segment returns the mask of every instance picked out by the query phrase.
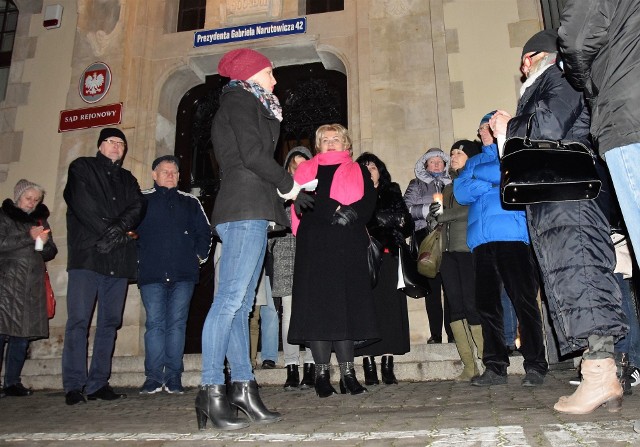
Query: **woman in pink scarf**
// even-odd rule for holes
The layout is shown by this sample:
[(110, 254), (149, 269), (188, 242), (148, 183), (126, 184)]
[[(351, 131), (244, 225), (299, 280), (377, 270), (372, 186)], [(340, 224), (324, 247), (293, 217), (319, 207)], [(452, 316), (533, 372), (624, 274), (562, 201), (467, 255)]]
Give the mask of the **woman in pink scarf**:
[(305, 210), (301, 216), (292, 215), (292, 229), (297, 238), (293, 288), (292, 312), (288, 338), (291, 344), (308, 344), (311, 348), (316, 366), (315, 390), (319, 397), (328, 397), (336, 393), (330, 382), (329, 376), (331, 351), (335, 350), (341, 373), (340, 388), (342, 393), (361, 394), (367, 391), (357, 380), (354, 369), (354, 342), (364, 343), (376, 341), (379, 337), (375, 321), (372, 292), (370, 287), (367, 258), (368, 237), (366, 226), (375, 208), (376, 194), (369, 172), (351, 159), (351, 141), (347, 129), (338, 124), (322, 125), (316, 132), (316, 149), (319, 155), (299, 165), (294, 178), (295, 182), (302, 185), (314, 179), (318, 180), (314, 208)]

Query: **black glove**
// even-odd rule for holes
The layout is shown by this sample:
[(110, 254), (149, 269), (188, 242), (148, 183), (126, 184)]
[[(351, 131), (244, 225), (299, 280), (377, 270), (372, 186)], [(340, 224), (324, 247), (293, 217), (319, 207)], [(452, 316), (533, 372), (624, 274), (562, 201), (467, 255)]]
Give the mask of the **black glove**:
[(334, 212), (331, 223), (333, 225), (347, 226), (353, 223), (357, 220), (358, 216), (355, 210), (351, 207), (347, 205), (341, 205), (339, 209)]
[(428, 217), (431, 217), (435, 219), (439, 210), (441, 209), (441, 204), (438, 202), (432, 202), (429, 207), (429, 210)]
[(294, 201), (294, 210), (297, 215), (300, 215), (304, 212), (302, 211), (311, 210), (314, 208), (314, 203), (315, 201), (312, 196), (301, 191), (297, 194), (297, 198)]
[(128, 241), (125, 224), (120, 220), (116, 220), (108, 226), (96, 244), (97, 253), (105, 254), (110, 252), (117, 247), (124, 244)]
[(398, 247), (404, 244), (406, 244), (406, 239), (404, 235), (399, 231), (394, 229), (392, 232), (393, 240)]

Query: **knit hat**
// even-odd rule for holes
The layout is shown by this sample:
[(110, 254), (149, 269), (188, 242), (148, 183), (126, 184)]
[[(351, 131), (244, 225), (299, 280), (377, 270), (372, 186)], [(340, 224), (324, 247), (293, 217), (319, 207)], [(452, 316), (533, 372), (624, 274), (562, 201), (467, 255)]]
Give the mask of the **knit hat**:
[(536, 52), (545, 52), (554, 53), (558, 52), (557, 39), (558, 41), (558, 32), (554, 29), (546, 29), (533, 35), (525, 44), (522, 51), (521, 58), (527, 53)]
[(155, 170), (157, 166), (161, 163), (166, 161), (174, 163), (178, 168), (179, 170), (179, 159), (176, 157), (172, 155), (165, 155), (155, 159), (152, 164), (152, 170)]
[(470, 158), (477, 154), (482, 153), (478, 143), (474, 141), (466, 140), (459, 140), (454, 143), (451, 148), (451, 152), (455, 149), (463, 151), (467, 156), (469, 158)]
[(483, 116), (480, 122), (479, 127), (486, 123), (488, 123), (491, 118), (496, 112), (498, 110), (494, 110), (488, 113)]
[(229, 52), (224, 55), (218, 65), (218, 73), (222, 76), (228, 77), (232, 79), (245, 80), (245, 81), (263, 69), (268, 67), (272, 67), (271, 61), (266, 57), (256, 51), (246, 48), (241, 48)]
[(17, 183), (14, 188), (14, 203), (17, 203), (24, 192), (25, 193), (28, 189), (35, 189), (41, 193), (44, 196), (45, 191), (42, 187), (25, 179), (20, 179)]
[(98, 148), (102, 142), (107, 139), (111, 137), (117, 137), (123, 140), (125, 144), (125, 148), (127, 146), (127, 142), (126, 137), (122, 131), (116, 128), (103, 128), (100, 133), (97, 143)]

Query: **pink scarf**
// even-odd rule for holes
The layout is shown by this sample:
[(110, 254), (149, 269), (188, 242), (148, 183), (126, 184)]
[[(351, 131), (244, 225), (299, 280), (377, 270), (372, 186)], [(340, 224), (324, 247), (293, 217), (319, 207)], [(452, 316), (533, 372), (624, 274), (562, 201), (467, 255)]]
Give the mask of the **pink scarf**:
[[(330, 190), (330, 198), (335, 200), (344, 205), (349, 205), (361, 199), (364, 195), (364, 182), (360, 165), (352, 160), (349, 151), (331, 151), (315, 155), (311, 160), (303, 162), (299, 165), (294, 176), (294, 180), (299, 184), (304, 184), (316, 178), (319, 165), (340, 165), (336, 171), (333, 178)], [(296, 234), (300, 221), (292, 205), (291, 211), (292, 229), (293, 234)]]

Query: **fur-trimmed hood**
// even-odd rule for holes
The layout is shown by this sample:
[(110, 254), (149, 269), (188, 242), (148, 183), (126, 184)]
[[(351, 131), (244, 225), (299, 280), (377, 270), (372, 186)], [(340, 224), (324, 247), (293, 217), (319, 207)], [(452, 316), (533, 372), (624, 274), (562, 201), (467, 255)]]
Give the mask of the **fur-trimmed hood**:
[(50, 215), (49, 209), (42, 203), (38, 204), (32, 213), (28, 214), (16, 206), (12, 200), (7, 198), (3, 201), (1, 209), (12, 220), (25, 223), (43, 221), (47, 220)]

